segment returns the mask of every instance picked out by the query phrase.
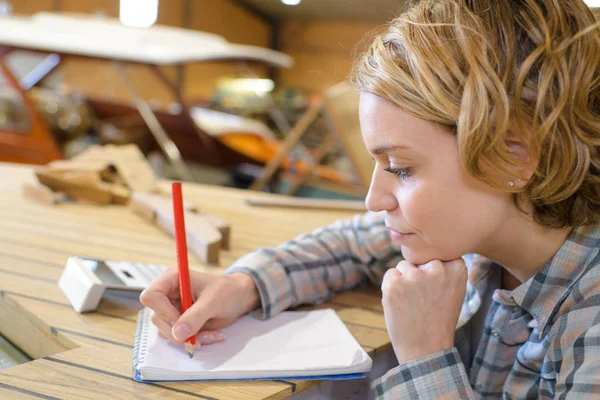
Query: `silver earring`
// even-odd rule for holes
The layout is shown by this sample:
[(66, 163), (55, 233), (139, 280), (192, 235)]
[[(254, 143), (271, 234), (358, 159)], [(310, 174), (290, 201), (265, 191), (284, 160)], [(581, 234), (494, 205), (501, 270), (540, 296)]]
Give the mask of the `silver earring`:
[(508, 182), (508, 186), (510, 187), (514, 187), (515, 183), (515, 182), (511, 180), (511, 181)]

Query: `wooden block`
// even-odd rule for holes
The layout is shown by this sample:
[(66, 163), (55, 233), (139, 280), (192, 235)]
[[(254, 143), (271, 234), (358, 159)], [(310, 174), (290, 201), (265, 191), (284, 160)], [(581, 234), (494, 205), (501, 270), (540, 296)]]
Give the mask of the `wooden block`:
[[(219, 265), (219, 250), (222, 246), (223, 236), (219, 228), (214, 226), (218, 219), (213, 219), (213, 224), (204, 216), (190, 211), (191, 206), (184, 204), (185, 214), (186, 237), (189, 251), (198, 257), (204, 263), (215, 265)], [(131, 197), (130, 207), (135, 214), (158, 226), (171, 236), (174, 236), (174, 222), (172, 204), (167, 198), (157, 194), (147, 193), (134, 193)], [(227, 246), (229, 239), (227, 236)]]
[(59, 203), (67, 200), (67, 196), (63, 193), (53, 191), (48, 187), (41, 184), (34, 184), (26, 183), (22, 185), (22, 194), (24, 198), (31, 200), (44, 205), (51, 206), (55, 205)]
[(220, 231), (222, 237), (221, 242), (221, 249), (229, 250), (231, 229), (230, 224), (216, 216), (203, 213), (201, 213), (197, 216), (204, 218), (207, 222)]
[[(230, 240), (231, 228), (229, 223), (216, 216), (200, 212), (199, 207), (195, 204), (190, 204), (184, 200), (184, 210), (196, 213), (206, 219), (209, 223), (220, 231), (222, 236), (221, 243), (221, 249), (229, 250), (230, 246)], [(164, 204), (168, 203), (171, 204), (170, 193), (157, 186), (153, 189), (152, 193), (157, 195), (155, 198), (158, 205), (161, 201)]]
[(131, 196), (129, 206), (134, 213), (139, 216), (152, 223), (156, 223), (156, 214), (154, 210), (151, 205), (141, 199), (140, 199), (140, 193), (136, 193)]
[[(151, 192), (134, 192), (130, 197), (139, 203), (144, 203), (149, 207), (153, 209), (172, 208), (172, 201), (170, 197), (166, 197), (166, 194)], [(184, 211), (196, 212), (198, 207), (194, 204), (184, 200), (183, 203)]]
[[(198, 257), (204, 263), (215, 265), (219, 265), (219, 250), (221, 247), (221, 241), (222, 237), (220, 231), (214, 227), (204, 219), (193, 213), (185, 212), (186, 237), (189, 251)], [(174, 221), (172, 209), (160, 209), (155, 211), (156, 217), (156, 224), (172, 236), (174, 236)]]

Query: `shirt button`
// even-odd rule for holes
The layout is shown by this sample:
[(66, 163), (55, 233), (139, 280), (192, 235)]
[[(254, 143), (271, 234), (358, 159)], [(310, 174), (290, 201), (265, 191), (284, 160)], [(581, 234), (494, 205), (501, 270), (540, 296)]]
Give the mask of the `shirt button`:
[(498, 337), (499, 335), (497, 331), (496, 330), (492, 330), (491, 335), (495, 337)]

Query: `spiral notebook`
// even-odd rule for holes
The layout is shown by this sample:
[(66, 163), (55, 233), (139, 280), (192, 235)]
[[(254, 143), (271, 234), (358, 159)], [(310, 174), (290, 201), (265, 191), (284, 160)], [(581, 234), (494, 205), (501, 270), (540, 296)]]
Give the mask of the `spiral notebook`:
[(226, 336), (226, 341), (204, 346), (196, 352), (191, 360), (182, 346), (173, 344), (159, 336), (156, 328), (151, 321), (153, 312), (146, 308), (139, 312), (133, 358), (133, 373), (135, 381), (144, 382), (168, 381), (259, 380), (294, 379), (350, 379), (363, 377), (372, 368), (372, 360), (355, 339), (333, 309), (309, 311), (287, 311), (267, 320), (260, 320), (248, 315), (222, 330)]

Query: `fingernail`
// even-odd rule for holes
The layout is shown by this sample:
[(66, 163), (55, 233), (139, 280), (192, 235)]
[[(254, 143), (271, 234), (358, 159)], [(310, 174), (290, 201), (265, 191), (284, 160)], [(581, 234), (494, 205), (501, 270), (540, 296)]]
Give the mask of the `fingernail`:
[(212, 334), (207, 334), (205, 333), (200, 335), (200, 340), (203, 342), (210, 342), (214, 341), (214, 338)]
[(219, 332), (214, 334), (214, 337), (216, 341), (224, 341), (225, 339), (225, 335), (222, 333)]
[(183, 324), (180, 325), (173, 328), (172, 333), (175, 339), (181, 341), (186, 339), (190, 335), (191, 331), (191, 330), (187, 325)]

